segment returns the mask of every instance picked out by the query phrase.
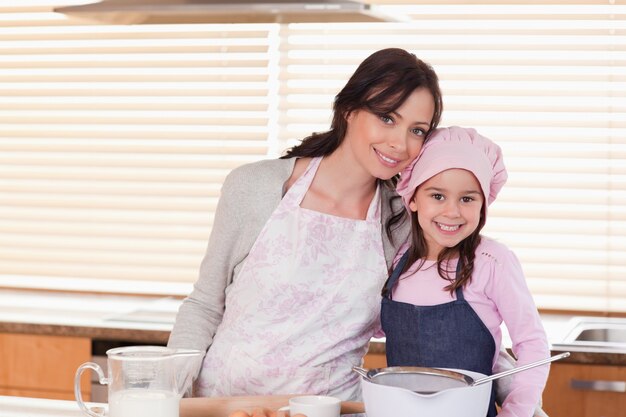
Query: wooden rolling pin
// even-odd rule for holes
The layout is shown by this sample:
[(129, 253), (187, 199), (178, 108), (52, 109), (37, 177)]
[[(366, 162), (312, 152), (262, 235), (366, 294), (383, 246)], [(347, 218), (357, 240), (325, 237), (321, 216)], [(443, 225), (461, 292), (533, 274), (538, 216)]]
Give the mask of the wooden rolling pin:
[[(180, 408), (180, 417), (227, 417), (236, 410), (242, 410), (251, 413), (252, 411), (261, 409), (269, 411), (273, 411), (288, 404), (289, 398), (296, 395), (284, 395), (280, 396), (246, 396), (203, 398), (185, 398), (181, 399)], [(341, 407), (341, 414), (353, 414), (364, 413), (364, 407), (362, 402), (342, 402)]]

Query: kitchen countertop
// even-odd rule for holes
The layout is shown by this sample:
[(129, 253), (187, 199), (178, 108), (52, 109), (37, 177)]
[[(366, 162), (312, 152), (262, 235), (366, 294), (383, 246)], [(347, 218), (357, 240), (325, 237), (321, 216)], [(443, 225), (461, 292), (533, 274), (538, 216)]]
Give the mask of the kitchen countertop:
[[(174, 297), (148, 297), (121, 295), (92, 294), (22, 290), (3, 290), (0, 294), (0, 332), (83, 337), (87, 337), (96, 340), (108, 340), (129, 342), (163, 344), (167, 342), (179, 306), (182, 300)], [(587, 349), (568, 349), (573, 355), (559, 362), (588, 363), (611, 365), (626, 365), (626, 354), (594, 351)], [(542, 314), (542, 320), (551, 344), (555, 344), (563, 340), (572, 315)], [(369, 353), (384, 353), (384, 339), (371, 339)], [(503, 328), (503, 345), (510, 348), (511, 342), (505, 328)], [(553, 349), (553, 355), (564, 350)]]
[(13, 290), (1, 290), (0, 295), (0, 332), (39, 334), (44, 335), (87, 337), (94, 339), (154, 343), (163, 344), (167, 342), (181, 299), (166, 297), (150, 297), (33, 291)]
[[(75, 417), (84, 416), (74, 401), (69, 401), (31, 398), (4, 396), (0, 396), (0, 417)], [(101, 404), (91, 403), (90, 406), (102, 406)]]
[[(236, 410), (244, 410), (250, 412), (255, 409), (262, 407), (274, 410), (286, 405), (291, 395), (279, 395), (275, 396), (249, 396), (205, 398), (185, 398), (180, 401), (180, 417), (226, 417)], [(30, 398), (22, 397), (0, 396), (0, 417), (75, 417), (86, 416), (80, 410), (76, 402), (72, 401)], [(363, 412), (362, 403), (356, 402), (343, 402), (341, 410), (346, 415)], [(102, 408), (107, 406), (100, 403), (87, 403), (87, 406), (93, 409), (93, 407)]]

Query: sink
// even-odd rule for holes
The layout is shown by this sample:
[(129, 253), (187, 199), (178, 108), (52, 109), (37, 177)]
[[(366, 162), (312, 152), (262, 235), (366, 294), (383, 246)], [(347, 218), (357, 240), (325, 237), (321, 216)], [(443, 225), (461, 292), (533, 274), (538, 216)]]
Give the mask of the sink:
[(625, 344), (626, 342), (626, 326), (621, 328), (593, 328), (582, 330), (575, 339), (575, 341), (586, 342), (597, 342)]
[(139, 305), (135, 305), (130, 309), (120, 309), (121, 311), (114, 313), (102, 320), (108, 323), (117, 322), (135, 324), (147, 324), (173, 326), (181, 301), (170, 297), (166, 297), (148, 301)]
[(167, 324), (174, 324), (176, 316), (176, 312), (163, 311), (146, 309), (138, 309), (126, 313), (112, 316), (105, 319), (104, 321), (111, 322), (135, 322), (144, 323)]
[(586, 317), (574, 317), (569, 321), (567, 331), (561, 343), (553, 343), (553, 348), (561, 348), (565, 349), (576, 348), (581, 348), (576, 350), (591, 350), (609, 352), (626, 353), (626, 318)]

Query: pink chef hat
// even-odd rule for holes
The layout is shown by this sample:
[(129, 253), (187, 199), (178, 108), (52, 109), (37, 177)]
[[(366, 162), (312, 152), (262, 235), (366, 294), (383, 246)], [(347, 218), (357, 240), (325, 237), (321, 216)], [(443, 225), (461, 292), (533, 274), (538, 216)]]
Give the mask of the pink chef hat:
[(418, 186), (437, 174), (450, 168), (460, 168), (472, 172), (477, 179), (486, 198), (488, 205), (492, 203), (505, 183), (508, 176), (503, 161), (502, 153), (500, 147), (492, 141), (477, 133), (475, 129), (454, 126), (446, 128), (440, 128), (433, 132), (424, 146), (416, 160), (404, 169), (397, 185), (397, 191), (407, 208)]

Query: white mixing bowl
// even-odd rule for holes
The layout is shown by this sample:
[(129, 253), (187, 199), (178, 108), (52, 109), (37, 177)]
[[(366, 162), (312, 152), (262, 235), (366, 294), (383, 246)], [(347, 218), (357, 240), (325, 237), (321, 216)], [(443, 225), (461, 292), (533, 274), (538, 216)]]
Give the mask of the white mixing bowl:
[[(491, 395), (492, 381), (490, 381), (479, 385), (447, 389), (431, 394), (420, 394), (407, 389), (373, 383), (361, 377), (362, 396), (367, 417), (486, 417)], [(486, 376), (480, 373), (456, 369), (449, 369), (467, 375), (476, 380)]]

